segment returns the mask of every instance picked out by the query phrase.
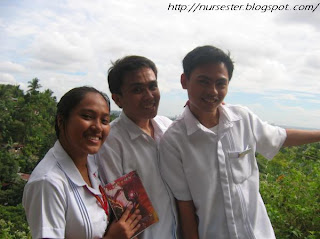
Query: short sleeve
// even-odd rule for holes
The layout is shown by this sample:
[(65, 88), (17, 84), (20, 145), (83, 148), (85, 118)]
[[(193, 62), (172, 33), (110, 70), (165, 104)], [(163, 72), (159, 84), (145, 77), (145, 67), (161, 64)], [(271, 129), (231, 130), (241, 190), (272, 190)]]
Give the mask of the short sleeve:
[(280, 127), (271, 125), (266, 122), (263, 121), (253, 113), (249, 111), (249, 115), (251, 123), (253, 133), (257, 144), (256, 145), (256, 151), (261, 154), (268, 159), (272, 159), (279, 151), (285, 141), (285, 140), (287, 136), (285, 129), (284, 129)]
[(23, 199), (23, 203), (32, 235), (32, 238), (65, 238), (65, 228), (66, 224), (65, 215), (67, 205), (66, 202), (66, 197), (64, 191), (63, 183), (59, 184), (59, 180), (50, 180), (46, 178), (40, 180), (31, 182), (26, 185), (24, 190)]
[(164, 180), (168, 185), (174, 196), (178, 200), (187, 201), (192, 200), (191, 194), (188, 185), (185, 174), (184, 175), (183, 165), (181, 160), (181, 156), (179, 152), (172, 143), (170, 143), (163, 138), (160, 142), (160, 168), (161, 174)]

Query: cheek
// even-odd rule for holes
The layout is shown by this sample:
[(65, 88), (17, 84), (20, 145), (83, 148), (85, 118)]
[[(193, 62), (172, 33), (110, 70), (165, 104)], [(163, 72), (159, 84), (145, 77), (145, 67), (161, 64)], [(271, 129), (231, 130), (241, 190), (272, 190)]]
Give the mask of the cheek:
[(104, 139), (107, 137), (110, 131), (110, 123), (109, 125), (105, 127), (103, 131), (104, 131)]
[(155, 91), (154, 97), (158, 102), (160, 99), (160, 93), (158, 90), (156, 93)]
[(126, 106), (128, 106), (128, 108), (132, 108), (138, 106), (140, 103), (142, 97), (140, 96), (142, 95), (137, 94), (136, 95), (132, 95), (131, 97), (126, 99)]

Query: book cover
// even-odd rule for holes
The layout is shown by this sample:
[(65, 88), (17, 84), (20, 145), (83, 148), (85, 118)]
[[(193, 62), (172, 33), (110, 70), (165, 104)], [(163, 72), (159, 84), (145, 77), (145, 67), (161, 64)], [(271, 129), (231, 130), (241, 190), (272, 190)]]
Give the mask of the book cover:
[(128, 206), (132, 205), (132, 213), (135, 209), (139, 209), (142, 217), (139, 223), (141, 225), (139, 229), (133, 237), (137, 235), (150, 226), (155, 223), (159, 221), (158, 216), (150, 200), (139, 176), (136, 171), (132, 171), (127, 174), (104, 186), (107, 198), (117, 220), (119, 219)]

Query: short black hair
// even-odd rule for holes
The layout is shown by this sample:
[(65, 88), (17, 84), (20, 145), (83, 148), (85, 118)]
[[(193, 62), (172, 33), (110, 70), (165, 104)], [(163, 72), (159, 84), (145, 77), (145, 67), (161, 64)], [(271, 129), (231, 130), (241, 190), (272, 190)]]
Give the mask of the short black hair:
[(183, 60), (183, 66), (184, 74), (185, 74), (187, 78), (189, 78), (192, 71), (197, 67), (205, 64), (212, 63), (224, 63), (227, 69), (229, 78), (229, 82), (231, 80), (234, 68), (233, 62), (230, 57), (229, 53), (227, 54), (220, 49), (216, 47), (208, 45), (204, 45), (206, 46), (201, 46), (194, 49), (185, 56)]
[(109, 68), (108, 73), (108, 81), (110, 92), (114, 94), (121, 94), (121, 87), (123, 82), (123, 78), (125, 74), (139, 70), (142, 68), (151, 68), (157, 78), (157, 69), (155, 63), (153, 62), (149, 59), (145, 57), (141, 56), (131, 55), (132, 56), (127, 56), (118, 60), (114, 62), (112, 62), (112, 66)]
[(60, 133), (59, 127), (58, 124), (58, 118), (60, 115), (63, 119), (63, 127), (65, 128), (67, 120), (68, 120), (71, 112), (84, 98), (87, 93), (91, 92), (100, 94), (105, 100), (107, 102), (109, 109), (109, 111), (111, 111), (110, 106), (110, 100), (108, 96), (104, 93), (92, 87), (87, 86), (83, 86), (81, 87), (77, 87), (70, 90), (62, 96), (58, 104), (57, 105), (57, 110), (55, 120), (55, 130), (57, 138), (59, 139)]

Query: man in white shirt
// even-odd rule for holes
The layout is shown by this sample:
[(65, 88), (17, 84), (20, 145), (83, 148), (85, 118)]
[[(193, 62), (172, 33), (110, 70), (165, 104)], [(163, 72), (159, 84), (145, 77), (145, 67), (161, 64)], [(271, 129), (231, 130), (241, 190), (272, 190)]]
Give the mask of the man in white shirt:
[(172, 121), (164, 116), (157, 116), (157, 112), (160, 98), (160, 94), (157, 82), (157, 70), (155, 64), (150, 60), (144, 57), (138, 56), (128, 56), (121, 59), (117, 60), (109, 70), (108, 78), (109, 88), (112, 94), (112, 98), (117, 105), (123, 109), (121, 115), (111, 123), (111, 128), (110, 133), (105, 143), (96, 156), (98, 160), (100, 174), (104, 183), (112, 181), (133, 170), (137, 171), (141, 179), (151, 201), (159, 217), (159, 222), (148, 228), (138, 236), (139, 238), (150, 239), (166, 239), (177, 238), (177, 224), (175, 202), (173, 197), (161, 177), (158, 164), (158, 144), (160, 139)]
[(189, 101), (182, 116), (172, 124), (161, 139), (160, 148), (160, 167), (162, 176), (169, 186), (176, 199), (180, 216), (183, 235), (185, 239), (206, 239), (210, 238), (221, 239), (268, 239), (275, 238), (274, 233), (259, 191), (259, 173), (255, 155), (256, 151), (270, 159), (277, 153), (282, 146), (291, 146), (320, 141), (320, 131), (309, 131), (286, 129), (270, 125), (262, 121), (245, 107), (225, 104), (221, 105), (227, 93), (234, 66), (229, 56), (219, 49), (212, 46), (205, 46), (196, 48), (187, 54), (183, 61), (184, 72), (181, 76), (182, 87), (187, 90)]

